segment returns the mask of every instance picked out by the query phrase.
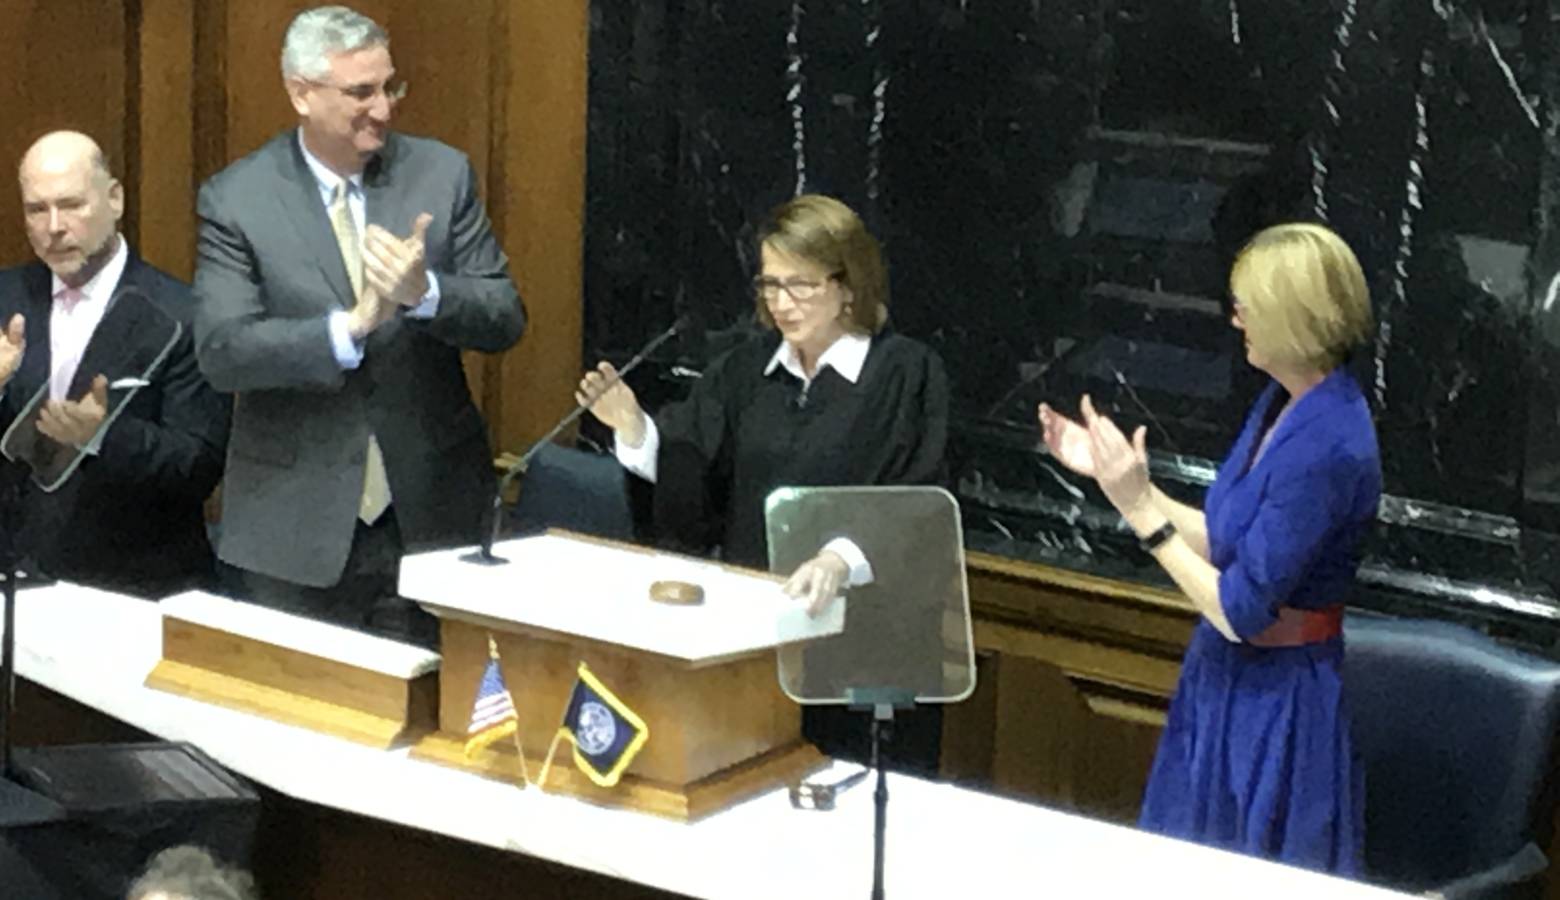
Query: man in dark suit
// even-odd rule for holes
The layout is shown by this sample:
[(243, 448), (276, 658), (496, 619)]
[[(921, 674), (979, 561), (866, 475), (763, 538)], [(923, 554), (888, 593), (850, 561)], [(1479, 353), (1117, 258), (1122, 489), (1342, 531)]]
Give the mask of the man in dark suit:
[[(211, 580), (213, 561), (202, 506), (220, 478), (229, 421), (229, 401), (213, 390), (199, 374), (188, 324), (194, 306), (188, 286), (140, 260), (117, 230), (123, 211), (123, 188), (110, 172), (102, 151), (89, 137), (75, 132), (54, 132), (36, 141), (18, 168), (27, 236), (39, 261), (0, 272), (0, 434), (26, 428), (34, 443), (64, 458), (86, 453), (79, 468), (57, 489), (45, 491), (20, 462), (0, 459), (0, 476), (10, 488), (20, 483), (23, 517), (16, 534), (22, 555), (50, 576), (158, 597)], [(25, 420), (17, 419), (41, 393), (46, 395)]]
[(500, 352), (517, 343), (525, 324), (522, 305), (477, 193), (475, 173), (465, 155), (439, 142), (391, 132), (389, 119), (405, 88), (396, 80), (387, 37), (378, 24), (344, 7), (320, 7), (296, 16), (283, 39), (282, 78), (300, 123), (215, 176), (200, 190), (196, 336), (201, 368), (219, 390), (239, 393), (229, 456), (220, 557), (243, 571), (251, 599), (271, 606), (432, 645), (437, 637), (432, 619), (395, 594), (402, 549), (475, 542), (495, 484), (485, 426), (469, 395), (459, 352)]

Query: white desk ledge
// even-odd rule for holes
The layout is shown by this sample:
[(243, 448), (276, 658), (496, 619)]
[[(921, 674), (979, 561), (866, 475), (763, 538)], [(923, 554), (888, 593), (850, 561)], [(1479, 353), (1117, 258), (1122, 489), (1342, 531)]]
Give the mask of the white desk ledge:
[[(867, 896), (871, 878), (873, 802), (870, 780), (845, 793), (834, 812), (793, 811), (783, 789), (759, 796), (689, 825), (500, 784), (468, 773), (409, 759), (405, 750), (379, 750), (144, 687), (142, 681), (158, 656), (161, 617), (157, 604), (67, 585), (24, 591), (19, 600), (19, 665), (21, 676), (164, 739), (190, 741), (237, 773), (301, 800), (695, 897), (754, 900)], [(946, 900), (951, 897), (1145, 897), (1194, 900), (1371, 900), (1405, 895), (948, 785), (890, 774), (886, 891), (895, 900)], [(826, 777), (834, 780), (852, 768), (839, 764)]]

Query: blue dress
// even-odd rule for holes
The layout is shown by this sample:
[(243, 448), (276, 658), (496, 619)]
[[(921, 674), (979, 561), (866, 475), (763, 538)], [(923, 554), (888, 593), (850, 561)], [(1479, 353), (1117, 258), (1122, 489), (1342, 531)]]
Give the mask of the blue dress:
[[(1353, 754), (1342, 692), (1343, 639), (1294, 647), (1264, 648), (1229, 641), (1203, 619), (1194, 631), (1148, 783), (1140, 819), (1142, 828), (1223, 848), (1346, 876), (1359, 874), (1363, 835), (1363, 773)], [(1279, 385), (1270, 383), (1250, 412), (1241, 433), (1206, 496), (1205, 513), (1212, 563), (1219, 570), (1218, 597), (1232, 629), (1245, 640), (1275, 623), (1279, 606), (1318, 609), (1345, 602), (1355, 575), (1363, 539), (1375, 518), (1381, 487), (1379, 452), (1369, 409), (1355, 379), (1340, 367), (1304, 396), (1276, 426), (1265, 452), (1252, 464), (1264, 428), (1284, 399)]]

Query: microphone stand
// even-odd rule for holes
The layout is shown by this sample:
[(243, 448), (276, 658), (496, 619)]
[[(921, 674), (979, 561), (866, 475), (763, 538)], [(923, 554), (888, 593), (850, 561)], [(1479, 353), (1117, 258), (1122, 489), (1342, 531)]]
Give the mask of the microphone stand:
[[(500, 479), (492, 501), (488, 519), (477, 551), (461, 556), (463, 561), (489, 566), (507, 564), (507, 560), (493, 554), (492, 549), (498, 538), (502, 527), (505, 491), (515, 478), (525, 473), (536, 456), (590, 407), (585, 405), (576, 405), (544, 435), (530, 446), (515, 464)], [(680, 317), (648, 343), (606, 382), (604, 389), (615, 385), (686, 325), (686, 317)]]

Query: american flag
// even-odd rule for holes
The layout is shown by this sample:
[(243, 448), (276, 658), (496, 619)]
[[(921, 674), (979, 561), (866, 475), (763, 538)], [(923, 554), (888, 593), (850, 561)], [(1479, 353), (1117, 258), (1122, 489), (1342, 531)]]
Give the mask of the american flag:
[(490, 656), (474, 701), (464, 753), (468, 756), (494, 742), (514, 734), (517, 728), (518, 716), (511, 696), (503, 678), (496, 652)]

